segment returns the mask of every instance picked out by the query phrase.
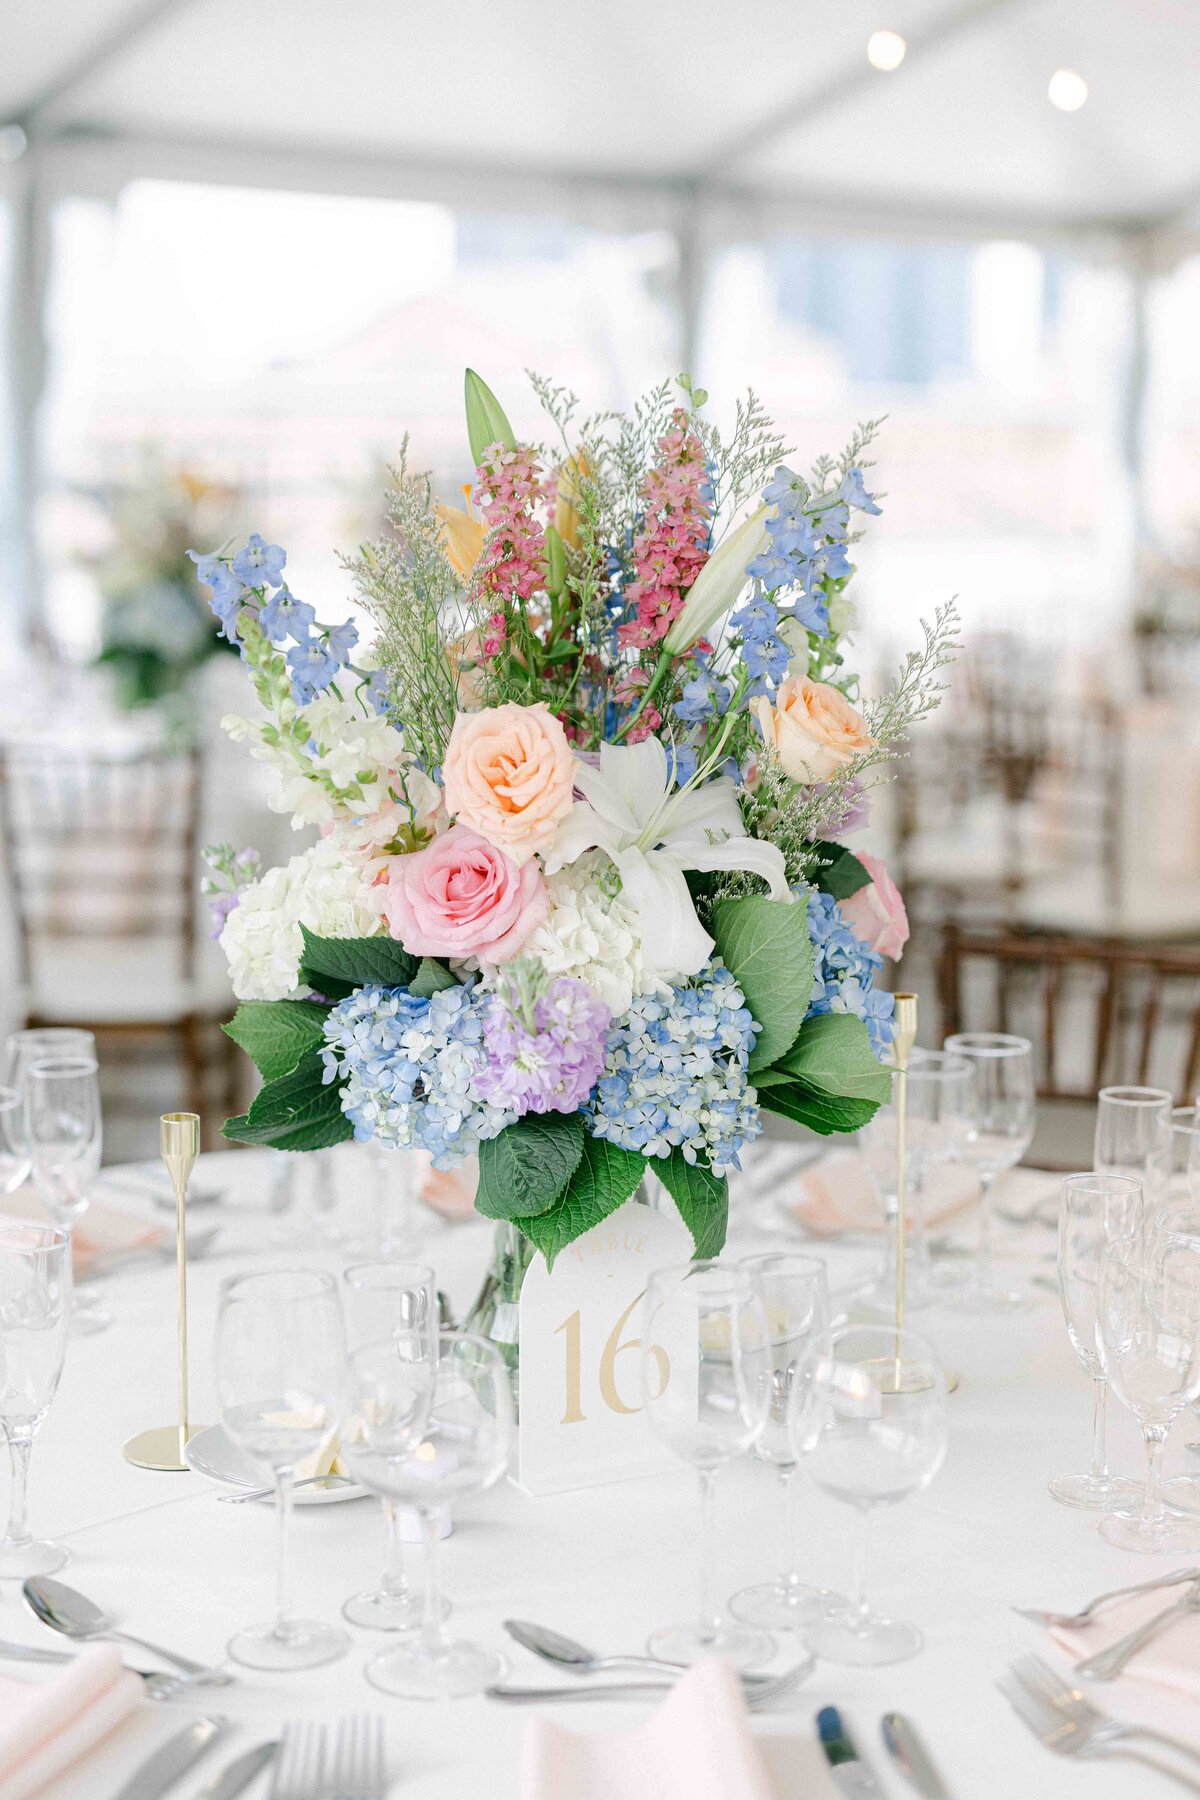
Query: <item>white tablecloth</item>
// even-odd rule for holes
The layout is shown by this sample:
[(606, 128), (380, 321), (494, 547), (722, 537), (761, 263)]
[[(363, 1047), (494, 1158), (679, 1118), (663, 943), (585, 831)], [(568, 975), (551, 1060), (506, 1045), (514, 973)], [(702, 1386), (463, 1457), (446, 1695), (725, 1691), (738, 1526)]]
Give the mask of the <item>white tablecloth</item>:
[[(915, 1316), (963, 1378), (951, 1402), (951, 1453), (929, 1492), (875, 1519), (872, 1587), (876, 1601), (923, 1626), (927, 1645), (915, 1660), (872, 1671), (820, 1666), (786, 1711), (758, 1717), (788, 1800), (827, 1800), (833, 1790), (813, 1748), (815, 1711), (836, 1701), (894, 1800), (909, 1792), (883, 1759), (878, 1722), (885, 1710), (906, 1711), (921, 1727), (957, 1800), (1148, 1800), (1177, 1791), (1165, 1778), (1125, 1763), (1070, 1765), (1039, 1748), (992, 1684), (1013, 1655), (1043, 1645), (1010, 1604), (1076, 1605), (1102, 1588), (1145, 1578), (1163, 1564), (1108, 1548), (1088, 1517), (1052, 1503), (1047, 1478), (1085, 1465), (1089, 1446), (1089, 1386), (1068, 1345), (1056, 1302), (1049, 1293), (1030, 1314), (990, 1323), (942, 1312)], [(275, 1523), (270, 1507), (222, 1505), (199, 1476), (143, 1473), (122, 1460), (121, 1443), (139, 1428), (171, 1421), (175, 1395), (174, 1274), (166, 1265), (107, 1277), (101, 1285), (118, 1321), (105, 1336), (72, 1339), (62, 1387), (34, 1449), (31, 1497), (33, 1527), (70, 1545), (64, 1577), (118, 1615), (130, 1630), (215, 1661), (235, 1627), (270, 1616)], [(503, 1647), (502, 1619), (511, 1614), (555, 1626), (602, 1650), (639, 1649), (654, 1626), (690, 1614), (695, 1592), (696, 1500), (690, 1471), (536, 1501), (507, 1484), (462, 1511), (442, 1564), (458, 1630)], [(230, 1756), (293, 1718), (379, 1709), (388, 1717), (395, 1796), (433, 1800), (517, 1800), (525, 1714), (479, 1699), (439, 1706), (390, 1700), (363, 1682), (363, 1661), (389, 1640), (355, 1629), (350, 1654), (319, 1670), (276, 1677), (249, 1672), (206, 1698), (239, 1726), (177, 1790), (192, 1793)], [(268, 1258), (338, 1267), (338, 1253), (303, 1256), (266, 1247), (268, 1178), (263, 1152), (204, 1158), (196, 1180), (227, 1188), (219, 1248), (191, 1269), (194, 1420), (214, 1419), (211, 1347), (217, 1285), (223, 1275)], [(337, 1618), (344, 1597), (373, 1582), (381, 1559), (381, 1523), (371, 1500), (296, 1511), (293, 1546), (296, 1604), (307, 1616)], [(777, 1493), (769, 1470), (749, 1462), (721, 1476), (722, 1584), (728, 1592), (774, 1573), (778, 1538)], [(181, 1721), (182, 1707), (148, 1707), (104, 1757), (54, 1789), (50, 1800), (106, 1800), (152, 1742)], [(849, 1581), (850, 1515), (812, 1492), (802, 1562), (810, 1577), (836, 1587)], [(487, 1227), (435, 1228), (424, 1249), (458, 1309), (468, 1303), (488, 1248)], [(14, 1583), (0, 1586), (0, 1637), (62, 1645), (29, 1615)], [(562, 1721), (592, 1731), (627, 1727), (645, 1714), (638, 1707), (557, 1706)], [(1118, 1465), (1140, 1469), (1137, 1436), (1114, 1405), (1111, 1444)], [(825, 1249), (838, 1284), (873, 1252), (836, 1244)], [(1132, 1716), (1153, 1704), (1121, 1684), (1101, 1691), (1103, 1702)], [(511, 1644), (511, 1674), (523, 1682), (557, 1677)], [(1200, 1742), (1200, 1718), (1177, 1706), (1171, 1723)], [(730, 1248), (757, 1247), (742, 1227)], [(345, 1172), (362, 1175), (350, 1152)]]

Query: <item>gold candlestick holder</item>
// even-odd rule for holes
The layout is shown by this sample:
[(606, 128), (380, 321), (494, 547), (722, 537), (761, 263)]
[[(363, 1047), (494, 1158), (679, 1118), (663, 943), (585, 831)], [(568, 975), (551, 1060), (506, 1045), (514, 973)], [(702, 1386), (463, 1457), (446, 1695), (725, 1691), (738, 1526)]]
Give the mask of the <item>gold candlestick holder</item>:
[(151, 1428), (135, 1435), (124, 1445), (124, 1455), (132, 1464), (147, 1469), (180, 1472), (188, 1468), (184, 1454), (192, 1429), (189, 1420), (188, 1396), (186, 1190), (200, 1149), (200, 1117), (192, 1113), (167, 1113), (160, 1118), (160, 1154), (170, 1176), (175, 1195), (178, 1320), (178, 1425)]

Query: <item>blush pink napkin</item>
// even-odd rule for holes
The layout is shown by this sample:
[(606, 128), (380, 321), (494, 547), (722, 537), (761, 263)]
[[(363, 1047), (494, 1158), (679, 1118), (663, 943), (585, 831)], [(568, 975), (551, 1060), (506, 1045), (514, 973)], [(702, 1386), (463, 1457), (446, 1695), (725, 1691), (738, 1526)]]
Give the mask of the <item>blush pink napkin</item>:
[(0, 1677), (0, 1794), (7, 1800), (27, 1800), (107, 1738), (142, 1702), (143, 1684), (138, 1677), (123, 1668), (120, 1650), (114, 1645), (94, 1645), (83, 1650), (72, 1664), (47, 1681), (35, 1685)]
[[(1129, 1681), (1200, 1704), (1200, 1614), (1192, 1611), (1181, 1615), (1132, 1659), (1117, 1681)], [(1187, 1590), (1182, 1585), (1132, 1597), (1103, 1611), (1086, 1628), (1070, 1630), (1052, 1629), (1049, 1634), (1054, 1643), (1067, 1654), (1073, 1664), (1105, 1649), (1162, 1611)]]
[(677, 1683), (651, 1719), (625, 1733), (580, 1734), (539, 1715), (526, 1728), (523, 1800), (776, 1800), (776, 1792), (751, 1733), (739, 1682), (730, 1663), (711, 1658), (697, 1665)]
[[(72, 1235), (72, 1263), (75, 1276), (87, 1275), (94, 1267), (133, 1251), (168, 1243), (172, 1235), (164, 1226), (102, 1203), (93, 1202)], [(44, 1222), (46, 1215), (34, 1192), (19, 1192), (5, 1199), (3, 1210), (7, 1215)]]
[[(831, 1152), (786, 1182), (781, 1198), (794, 1219), (813, 1235), (831, 1235), (845, 1231), (883, 1231), (884, 1220), (881, 1203), (864, 1158), (853, 1150)], [(930, 1169), (925, 1186), (925, 1221), (928, 1229), (942, 1226), (976, 1202), (979, 1196), (978, 1178), (973, 1170), (955, 1164)], [(998, 1203), (1024, 1209), (1054, 1190), (1056, 1178), (1041, 1171), (1016, 1169), (997, 1176), (993, 1192)]]

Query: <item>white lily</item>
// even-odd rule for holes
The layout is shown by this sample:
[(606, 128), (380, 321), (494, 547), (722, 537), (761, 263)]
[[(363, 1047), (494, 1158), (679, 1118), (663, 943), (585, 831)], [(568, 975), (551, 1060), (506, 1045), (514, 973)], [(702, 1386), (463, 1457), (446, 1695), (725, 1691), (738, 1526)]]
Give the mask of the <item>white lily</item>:
[(553, 874), (590, 849), (599, 848), (609, 856), (621, 875), (623, 894), (637, 908), (645, 971), (667, 981), (695, 975), (710, 958), (715, 944), (696, 915), (683, 872), (743, 869), (763, 877), (774, 900), (791, 901), (782, 853), (772, 844), (747, 836), (732, 781), (725, 776), (693, 788), (674, 789), (663, 744), (653, 736), (633, 746), (601, 745), (599, 769), (576, 759), (574, 785), (584, 796), (563, 822), (544, 860), (547, 874)]
[(745, 585), (747, 565), (770, 543), (765, 521), (768, 508), (765, 503), (725, 537), (700, 571), (688, 594), (683, 607), (663, 640), (663, 649), (673, 656), (680, 655), (706, 634), (729, 610)]

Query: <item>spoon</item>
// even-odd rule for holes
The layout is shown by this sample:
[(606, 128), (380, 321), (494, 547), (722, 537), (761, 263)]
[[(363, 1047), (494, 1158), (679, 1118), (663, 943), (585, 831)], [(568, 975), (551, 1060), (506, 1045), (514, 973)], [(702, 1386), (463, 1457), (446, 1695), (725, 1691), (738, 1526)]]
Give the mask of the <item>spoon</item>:
[[(512, 1705), (539, 1704), (549, 1701), (618, 1700), (669, 1691), (670, 1684), (663, 1681), (630, 1681), (586, 1687), (520, 1687), (497, 1683), (484, 1690), (488, 1698)], [(810, 1674), (814, 1666), (814, 1657), (808, 1656), (798, 1664), (777, 1676), (759, 1678), (744, 1697), (748, 1710), (757, 1711), (786, 1694)]]
[(206, 1666), (115, 1628), (110, 1617), (84, 1596), (65, 1584), (47, 1577), (29, 1577), (23, 1583), (24, 1596), (34, 1613), (44, 1624), (68, 1637), (79, 1640), (105, 1638), (135, 1646), (171, 1663), (189, 1675), (212, 1685), (227, 1685), (234, 1679), (228, 1672)]
[[(504, 1628), (510, 1637), (537, 1656), (576, 1675), (583, 1676), (611, 1670), (633, 1669), (658, 1672), (675, 1678), (687, 1672), (688, 1665), (635, 1654), (600, 1656), (568, 1637), (549, 1628), (523, 1621), (504, 1620)], [(741, 1677), (743, 1683), (751, 1687), (775, 1681), (775, 1676), (749, 1674)]]
[[(74, 1654), (21, 1645), (0, 1640), (0, 1660), (23, 1662), (41, 1665), (68, 1665), (78, 1660)], [(152, 1699), (162, 1699), (172, 1697), (179, 1691), (193, 1683), (193, 1678), (164, 1671), (135, 1670), (130, 1670), (144, 1682), (147, 1696)]]

